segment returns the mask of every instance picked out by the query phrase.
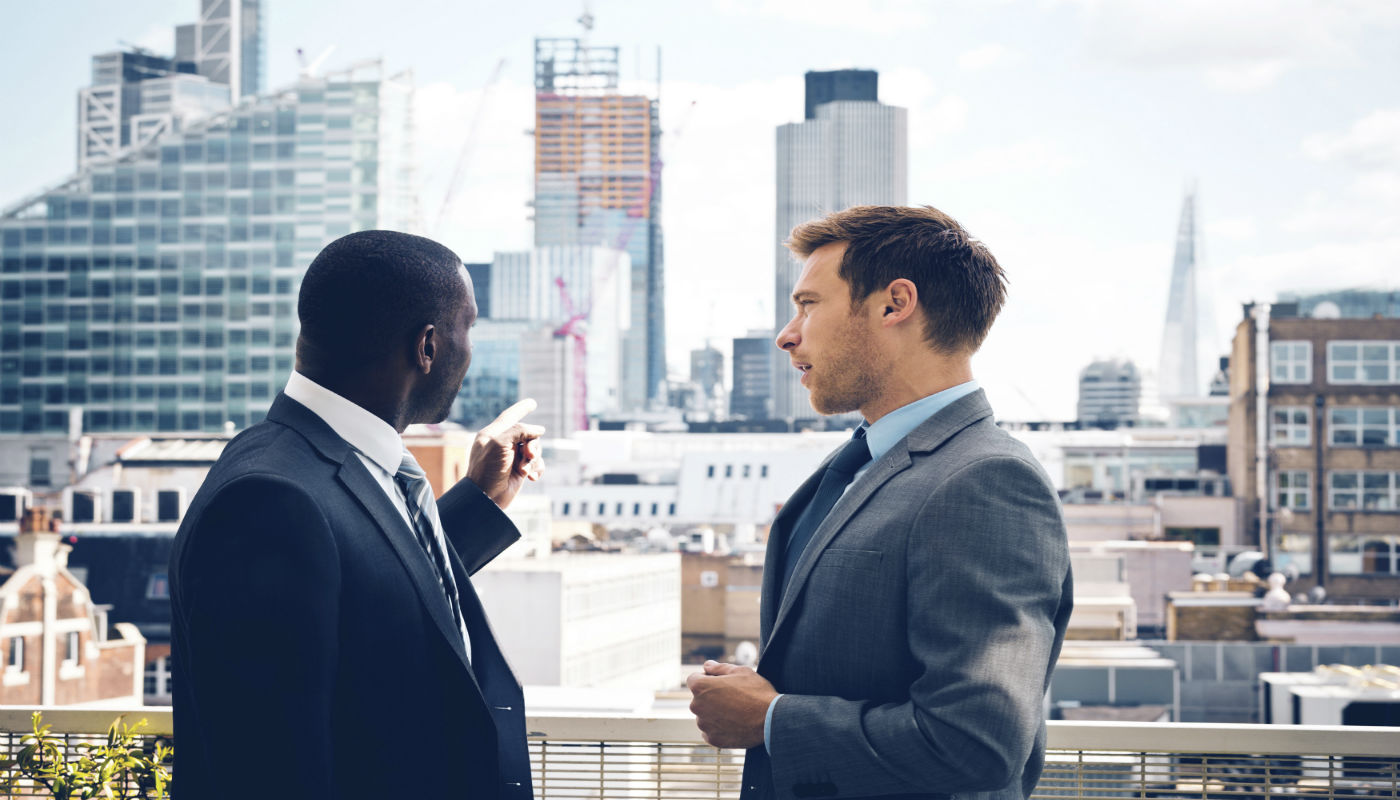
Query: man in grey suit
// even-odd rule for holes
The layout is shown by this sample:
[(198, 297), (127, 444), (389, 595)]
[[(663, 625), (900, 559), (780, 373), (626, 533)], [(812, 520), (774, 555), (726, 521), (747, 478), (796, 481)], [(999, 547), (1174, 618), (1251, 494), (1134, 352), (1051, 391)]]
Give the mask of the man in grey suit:
[(1046, 748), (1043, 699), (1073, 603), (1066, 534), (1056, 492), (1025, 447), (997, 427), (969, 364), (1005, 300), (1005, 275), (985, 246), (936, 209), (862, 206), (796, 227), (787, 245), (805, 264), (792, 296), (796, 312), (776, 340), (802, 374), (814, 408), (825, 415), (859, 410), (867, 422), (795, 492), (773, 523), (768, 542), (761, 611), (761, 656), (756, 670), (711, 661), (689, 680), (699, 727), (709, 744), (747, 749), (741, 798), (751, 800), (821, 797), (1028, 797), (1040, 777)]

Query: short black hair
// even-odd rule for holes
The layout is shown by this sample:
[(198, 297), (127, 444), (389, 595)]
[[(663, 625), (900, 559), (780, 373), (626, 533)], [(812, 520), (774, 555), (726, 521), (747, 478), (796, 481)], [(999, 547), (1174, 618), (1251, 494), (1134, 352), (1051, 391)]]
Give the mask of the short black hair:
[(406, 337), (428, 324), (452, 330), (454, 312), (465, 302), (466, 286), (459, 273), (460, 259), (449, 248), (424, 237), (389, 230), (367, 230), (346, 235), (328, 244), (311, 263), (302, 281), (297, 308), (301, 326), (297, 350), (298, 359), (313, 360), (321, 368), (343, 369), (361, 363), (378, 361), (406, 342)]

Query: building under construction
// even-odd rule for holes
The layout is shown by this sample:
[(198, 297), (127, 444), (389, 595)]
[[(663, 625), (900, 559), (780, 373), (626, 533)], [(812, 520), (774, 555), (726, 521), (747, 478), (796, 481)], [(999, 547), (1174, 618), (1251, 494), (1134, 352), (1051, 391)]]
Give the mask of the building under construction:
[(666, 377), (663, 254), (660, 217), (659, 99), (620, 93), (618, 47), (595, 47), (576, 37), (535, 39), (535, 84), (536, 88), (534, 225), (536, 246), (565, 245), (603, 246), (627, 252), (631, 259), (631, 330), (624, 343), (623, 408), (638, 408), (659, 397)]

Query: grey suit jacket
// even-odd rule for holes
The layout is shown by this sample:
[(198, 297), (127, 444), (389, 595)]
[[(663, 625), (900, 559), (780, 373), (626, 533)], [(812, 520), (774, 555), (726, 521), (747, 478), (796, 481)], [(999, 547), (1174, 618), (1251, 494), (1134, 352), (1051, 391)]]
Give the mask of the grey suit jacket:
[(995, 426), (983, 391), (959, 399), (928, 419), (867, 469), (836, 504), (796, 564), (787, 593), (778, 598), (779, 560), (789, 529), (818, 485), (821, 468), (798, 489), (772, 525), (762, 595), (760, 672), (783, 694), (773, 710), (769, 753), (762, 745), (748, 752), (741, 798), (870, 797), (932, 797), (1025, 798), (1034, 788), (1044, 763), (1044, 696), (1073, 604), (1067, 540), (1058, 498), (1046, 474), (1024, 446)]

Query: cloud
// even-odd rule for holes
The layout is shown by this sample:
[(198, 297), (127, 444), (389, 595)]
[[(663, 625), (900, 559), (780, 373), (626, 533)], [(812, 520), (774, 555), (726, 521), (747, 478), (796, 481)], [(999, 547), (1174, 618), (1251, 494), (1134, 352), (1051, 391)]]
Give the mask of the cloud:
[(1303, 139), (1302, 150), (1305, 155), (1319, 161), (1339, 161), (1361, 170), (1379, 169), (1400, 170), (1400, 108), (1378, 110), (1358, 120), (1346, 132), (1316, 134)]
[(1202, 80), (1217, 90), (1239, 92), (1254, 91), (1273, 85), (1281, 75), (1304, 65), (1348, 63), (1354, 56), (1352, 43), (1370, 29), (1400, 25), (1400, 5), (1386, 0), (1358, 0), (1342, 3), (1318, 3), (1307, 0), (1173, 0), (1167, 3), (1156, 0), (1067, 0), (1084, 15), (1086, 48), (1091, 55), (1118, 64), (1141, 69), (1183, 69), (1197, 72)]
[(945, 180), (981, 180), (989, 177), (1013, 175), (1022, 177), (1043, 176), (1058, 176), (1078, 166), (1078, 161), (1052, 140), (1033, 137), (1004, 144), (980, 148), (947, 163), (940, 167), (940, 172)]
[(957, 63), (959, 68), (966, 71), (977, 71), (1000, 65), (1003, 66), (1014, 63), (1019, 60), (1019, 53), (997, 43), (990, 43), (965, 51), (958, 56)]
[(415, 96), (416, 146), (419, 164), (420, 199), (426, 234), (443, 241), (467, 261), (490, 261), (493, 250), (525, 249), (533, 245), (527, 204), (533, 194), (533, 143), (527, 132), (534, 125), (533, 88), (503, 80), (493, 86), (462, 91), (443, 81), (419, 87)]
[(1204, 232), (1207, 242), (1214, 240), (1220, 240), (1243, 241), (1255, 238), (1258, 232), (1257, 225), (1253, 217), (1233, 217), (1235, 218), (1213, 219), (1204, 224)]
[(815, 27), (883, 34), (893, 31), (909, 31), (928, 27), (932, 21), (928, 3), (920, 0), (867, 0), (861, 4), (847, 0), (713, 0), (713, 6), (721, 15), (781, 21)]

